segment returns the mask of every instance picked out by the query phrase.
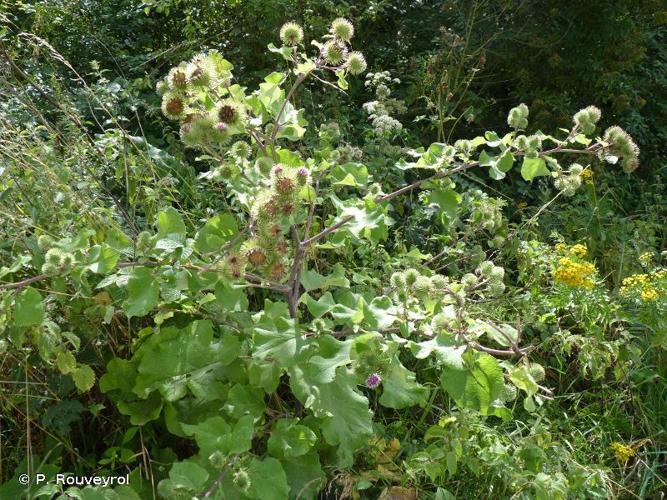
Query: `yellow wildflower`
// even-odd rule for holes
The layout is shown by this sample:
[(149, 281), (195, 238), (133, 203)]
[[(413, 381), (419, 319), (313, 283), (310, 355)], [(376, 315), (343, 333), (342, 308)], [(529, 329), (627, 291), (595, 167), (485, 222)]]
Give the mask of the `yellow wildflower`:
[(585, 245), (579, 244), (575, 244), (569, 249), (570, 253), (577, 256), (578, 257), (583, 258), (587, 256), (587, 248)]
[(593, 183), (593, 173), (591, 169), (584, 169), (580, 175), (583, 181), (587, 184), (592, 185)]
[(664, 290), (664, 285), (657, 283), (667, 275), (667, 270), (662, 269), (650, 274), (642, 273), (629, 276), (624, 279), (620, 290), (621, 295), (638, 297), (643, 302), (649, 302), (657, 300), (661, 294), (660, 290)]
[(610, 446), (617, 460), (622, 463), (627, 463), (628, 459), (636, 455), (636, 453), (634, 449), (630, 447), (619, 442), (613, 442)]
[(655, 300), (659, 297), (657, 290), (651, 286), (644, 288), (641, 292), (640, 297), (643, 302), (647, 302)]
[(562, 243), (557, 243), (555, 246), (555, 250), (559, 253), (565, 253), (565, 252), (567, 249), (567, 245), (561, 242)]
[(642, 265), (649, 265), (652, 261), (654, 257), (654, 256), (653, 252), (648, 251), (641, 254), (638, 259)]
[(568, 257), (561, 257), (558, 262), (558, 266), (554, 272), (554, 281), (562, 283), (570, 286), (591, 289), (594, 283), (592, 277), (596, 271), (595, 265), (589, 262), (578, 262)]

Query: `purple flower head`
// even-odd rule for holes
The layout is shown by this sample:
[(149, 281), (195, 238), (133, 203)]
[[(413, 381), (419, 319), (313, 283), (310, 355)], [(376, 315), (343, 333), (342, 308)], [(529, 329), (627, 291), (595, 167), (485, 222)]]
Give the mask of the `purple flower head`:
[(382, 380), (380, 375), (376, 373), (372, 373), (366, 380), (366, 386), (371, 389), (373, 389), (377, 388), (380, 384)]
[(297, 174), (298, 176), (303, 177), (307, 177), (309, 174), (308, 168), (302, 167), (298, 169)]
[(274, 173), (276, 176), (280, 176), (282, 173), (284, 169), (283, 168), (281, 165), (276, 165), (274, 168)]
[(222, 122), (218, 122), (215, 127), (218, 131), (223, 132), (225, 132), (227, 129), (228, 128), (226, 123)]

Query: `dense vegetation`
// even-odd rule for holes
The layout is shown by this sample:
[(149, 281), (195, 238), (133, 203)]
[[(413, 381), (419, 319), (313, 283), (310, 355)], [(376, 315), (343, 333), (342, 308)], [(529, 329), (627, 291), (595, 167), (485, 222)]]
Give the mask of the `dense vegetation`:
[[(667, 490), (667, 192), (665, 188), (667, 127), (667, 11), (660, 0), (561, 2), (364, 0), (352, 3), (300, 0), (214, 2), (177, 0), (0, 2), (0, 499), (383, 498), (661, 498)], [(129, 478), (128, 484), (99, 485), (111, 476)], [(94, 485), (75, 483), (83, 476), (99, 478)]]

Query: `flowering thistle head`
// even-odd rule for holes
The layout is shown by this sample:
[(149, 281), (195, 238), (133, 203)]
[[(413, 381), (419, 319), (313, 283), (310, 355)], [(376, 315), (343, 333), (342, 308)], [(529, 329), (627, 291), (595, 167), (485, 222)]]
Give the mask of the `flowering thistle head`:
[(156, 87), (156, 93), (161, 96), (162, 96), (169, 90), (169, 86), (167, 82), (163, 80), (161, 80), (157, 82)]
[(434, 315), (431, 321), (431, 327), (435, 334), (440, 333), (444, 331), (450, 330), (453, 326), (454, 322), (451, 317), (444, 313), (439, 313)]
[(327, 63), (336, 66), (340, 65), (345, 62), (347, 54), (347, 50), (344, 45), (337, 41), (333, 40), (327, 42), (324, 46), (322, 50), (322, 54)]
[(233, 252), (226, 257), (226, 261), (228, 265), (235, 266), (240, 266), (243, 262), (243, 256), (237, 253)]
[(604, 137), (604, 141), (609, 143), (609, 151), (613, 154), (617, 155), (622, 161), (622, 166), (626, 172), (633, 172), (638, 166), (639, 149), (629, 134), (621, 128), (617, 126), (612, 126), (606, 130)]
[(196, 87), (207, 87), (211, 83), (212, 79), (209, 69), (200, 64), (193, 63), (188, 66), (187, 77), (188, 83)]
[(430, 292), (432, 289), (432, 284), (430, 278), (426, 276), (418, 276), (415, 281), (413, 285), (415, 292), (419, 294), (424, 294)]
[(292, 202), (287, 202), (283, 204), (281, 208), (281, 212), (284, 216), (288, 216), (292, 214), (294, 210), (295, 206)]
[(211, 133), (206, 135), (206, 142), (210, 142), (225, 143), (229, 140), (229, 127), (226, 123), (213, 121), (213, 124), (211, 128)]
[(284, 167), (280, 164), (278, 164), (274, 167), (273, 172), (273, 173), (275, 177), (279, 177), (283, 174), (284, 170)]
[(382, 381), (381, 377), (378, 373), (374, 373), (370, 375), (366, 379), (365, 383), (368, 388), (372, 389), (376, 389), (380, 385)]
[(231, 252), (225, 259), (225, 269), (229, 277), (235, 279), (240, 279), (244, 275), (246, 263), (245, 256), (239, 253)]
[(586, 135), (590, 135), (595, 131), (595, 127), (601, 116), (601, 112), (600, 109), (594, 106), (589, 106), (581, 110), (576, 113), (573, 118), (575, 125)]
[(242, 251), (249, 264), (255, 267), (260, 267), (264, 265), (267, 261), (267, 254), (265, 249), (260, 246), (258, 240), (252, 239), (245, 242), (242, 248)]
[(444, 290), (449, 284), (447, 278), (441, 275), (435, 275), (431, 277), (431, 283), (434, 289), (437, 290)]
[(350, 53), (346, 62), (346, 66), (349, 72), (353, 75), (358, 75), (366, 71), (367, 67), (366, 61), (362, 53), (357, 51), (355, 51)]
[(249, 252), (247, 257), (250, 264), (256, 267), (262, 266), (267, 260), (266, 252), (262, 249), (258, 247), (253, 249)]
[(251, 484), (251, 480), (248, 474), (245, 469), (240, 469), (234, 473), (233, 478), (233, 483), (235, 487), (244, 492), (248, 492), (250, 488)]
[(229, 124), (234, 124), (238, 122), (242, 117), (242, 111), (237, 103), (230, 99), (226, 99), (219, 104), (216, 109), (216, 114), (219, 121)]
[(219, 135), (219, 132), (214, 128), (215, 122), (205, 115), (188, 115), (181, 127), (181, 138), (183, 142), (190, 146), (196, 146), (211, 141), (215, 135)]
[(518, 129), (525, 129), (528, 124), (528, 120), (529, 110), (526, 104), (522, 103), (518, 106), (513, 108), (509, 112), (507, 121), (509, 126)]
[(177, 120), (182, 118), (185, 110), (185, 104), (183, 100), (179, 95), (173, 93), (169, 93), (164, 94), (162, 101), (162, 111), (164, 115), (168, 118), (173, 120)]
[(292, 178), (282, 176), (284, 177), (276, 178), (275, 187), (276, 191), (282, 195), (286, 195), (292, 193), (295, 187), (295, 184)]
[(268, 266), (267, 271), (268, 274), (271, 279), (278, 281), (285, 277), (287, 268), (285, 266), (282, 262), (278, 261), (273, 263)]
[(330, 29), (331, 34), (338, 40), (345, 42), (349, 42), (354, 35), (354, 27), (350, 21), (344, 18), (336, 18), (332, 23)]
[(186, 72), (183, 67), (173, 67), (169, 72), (167, 76), (167, 83), (169, 87), (174, 90), (183, 90), (187, 86), (188, 80)]
[(416, 282), (417, 280), (420, 276), (419, 272), (415, 269), (409, 269), (405, 272), (404, 276), (405, 282), (407, 286), (413, 286)]
[(270, 238), (276, 238), (281, 237), (283, 233), (281, 227), (277, 224), (272, 224), (272, 225), (268, 227), (266, 232)]
[(525, 151), (531, 148), (528, 139), (528, 137), (522, 134), (522, 135), (517, 136), (514, 142), (515, 147), (520, 150)]
[(253, 214), (255, 218), (261, 221), (269, 222), (273, 220), (278, 213), (279, 208), (276, 200), (272, 197), (265, 195), (259, 198), (253, 208)]
[(192, 122), (183, 122), (180, 127), (179, 134), (181, 139), (184, 143), (189, 145), (194, 143), (192, 135)]
[(296, 178), (299, 185), (303, 186), (307, 184), (309, 179), (309, 171), (306, 167), (302, 167), (297, 170), (296, 174)]
[(248, 158), (251, 153), (251, 149), (249, 145), (244, 141), (237, 141), (231, 146), (230, 151), (231, 155), (238, 160), (244, 160)]
[(461, 139), (454, 142), (454, 147), (456, 151), (464, 156), (469, 156), (473, 152), (474, 148), (471, 141), (465, 139)]
[(43, 234), (39, 236), (37, 241), (39, 249), (45, 251), (43, 250), (48, 250), (50, 247), (54, 245), (55, 241), (51, 236), (46, 234)]
[(286, 45), (293, 46), (300, 44), (303, 40), (304, 34), (302, 27), (298, 24), (294, 22), (287, 22), (281, 27), (280, 32), (280, 38), (282, 42)]
[(64, 252), (58, 248), (52, 248), (46, 252), (45, 257), (45, 261), (50, 264), (56, 265), (60, 266), (63, 256), (64, 256)]
[(400, 272), (396, 272), (391, 275), (390, 280), (390, 286), (393, 288), (398, 289), (402, 289), (406, 286), (404, 273)]

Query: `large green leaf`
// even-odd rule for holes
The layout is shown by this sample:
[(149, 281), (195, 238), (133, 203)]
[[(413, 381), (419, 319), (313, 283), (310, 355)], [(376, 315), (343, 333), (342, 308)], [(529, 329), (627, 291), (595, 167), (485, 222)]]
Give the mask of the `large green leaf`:
[(235, 384), (229, 392), (224, 407), (224, 411), (230, 416), (234, 418), (239, 418), (248, 414), (259, 420), (265, 409), (264, 398), (264, 392), (259, 388), (243, 384)]
[(341, 366), (337, 368), (336, 375), (333, 382), (322, 384), (312, 380), (303, 368), (303, 363), (299, 363), (290, 370), (290, 383), (294, 393), (305, 406), (313, 411), (313, 414), (321, 419), (322, 431), (327, 443), (338, 447), (338, 456), (339, 466), (352, 466), (354, 452), (364, 445), (372, 434), (372, 414), (368, 407), (368, 399), (356, 390), (357, 378), (350, 369)]
[(331, 311), (337, 306), (333, 296), (330, 292), (326, 292), (317, 300), (313, 299), (309, 294), (302, 295), (301, 302), (305, 303), (311, 315), (315, 318), (319, 318)]
[(285, 77), (285, 73), (274, 72), (264, 78), (265, 81), (259, 84), (259, 88), (258, 97), (263, 106), (269, 109), (273, 108), (275, 104), (282, 101), (281, 97), (283, 96), (284, 92), (280, 87), (280, 85), (283, 81)]
[(467, 351), (465, 364), (461, 369), (444, 365), (441, 374), (440, 380), (442, 388), (454, 399), (458, 406), (477, 410), (483, 415), (494, 415), (506, 417), (508, 413), (506, 408), (504, 408), (501, 399), (505, 391), (503, 371), (495, 358), (487, 354), (473, 351)]
[(200, 455), (206, 458), (215, 452), (219, 452), (225, 455), (243, 453), (251, 449), (251, 443), (254, 431), (253, 422), (253, 417), (249, 415), (239, 419), (232, 427), (222, 416), (215, 416), (195, 425), (182, 424), (182, 427), (186, 434), (194, 436), (200, 451)]
[(248, 299), (245, 290), (242, 288), (233, 288), (227, 283), (221, 281), (216, 284), (215, 289), (215, 296), (216, 300), (215, 304), (221, 306), (224, 312), (242, 312), (248, 310)]
[(428, 395), (428, 389), (415, 381), (415, 373), (405, 368), (400, 362), (396, 356), (382, 375), (382, 394), (379, 401), (383, 406), (396, 409), (401, 409), (420, 404), (424, 404)]
[(88, 269), (94, 273), (99, 274), (107, 274), (115, 268), (120, 255), (118, 251), (109, 246), (104, 246), (96, 245), (91, 248), (88, 258)]
[(480, 165), (489, 167), (489, 174), (492, 179), (496, 180), (500, 180), (504, 178), (506, 173), (513, 167), (514, 158), (510, 150), (508, 149), (498, 156), (491, 156), (483, 150), (481, 153), (479, 159)]
[(545, 161), (541, 158), (533, 158), (525, 157), (521, 169), (521, 174), (525, 181), (532, 181), (535, 177), (542, 176), (546, 176), (550, 174), (550, 172), (546, 165)]
[(353, 340), (340, 341), (329, 335), (325, 335), (318, 338), (312, 342), (312, 347), (317, 349), (317, 354), (311, 357), (308, 361), (304, 369), (308, 371), (308, 379), (318, 383), (328, 383), (333, 381), (336, 375), (336, 369), (340, 366), (344, 366), (350, 363), (350, 353)]
[(203, 489), (209, 477), (208, 471), (196, 463), (189, 461), (183, 462), (175, 462), (172, 466), (169, 473), (169, 478), (161, 481), (158, 486), (158, 491), (161, 498), (172, 498), (177, 495), (184, 495), (185, 491), (190, 492), (189, 496)]
[(27, 327), (41, 324), (45, 316), (41, 293), (32, 287), (28, 287), (16, 296), (14, 310), (14, 325), (20, 327)]
[(437, 205), (448, 220), (455, 220), (457, 213), (457, 209), (462, 200), (462, 196), (452, 189), (443, 189), (445, 190), (434, 189), (427, 196), (428, 201)]
[(76, 369), (71, 372), (71, 375), (76, 387), (80, 391), (84, 392), (90, 390), (94, 384), (95, 380), (95, 374), (91, 367), (84, 364), (80, 364)]
[(287, 498), (290, 492), (290, 488), (288, 484), (286, 475), (280, 462), (274, 458), (268, 457), (263, 460), (253, 458), (248, 469), (248, 473), (250, 481), (250, 486), (247, 493), (250, 498), (261, 500), (283, 500)]
[(331, 274), (325, 277), (314, 270), (305, 270), (302, 274), (301, 279), (301, 283), (307, 292), (317, 289), (327, 290), (328, 288), (335, 287), (341, 287), (345, 288), (349, 287), (349, 282), (345, 276), (345, 271), (342, 265), (339, 263), (334, 266)]
[(303, 425), (299, 425), (299, 420), (295, 418), (291, 419), (280, 419), (275, 422), (268, 441), (268, 450), (271, 455), (278, 458), (285, 458), (289, 459), (301, 456), (307, 453), (316, 443), (317, 437), (313, 431), (308, 427)]
[(387, 207), (378, 205), (370, 199), (366, 199), (362, 206), (355, 201), (342, 201), (333, 195), (328, 196), (340, 212), (339, 218), (334, 223), (344, 218), (350, 218), (349, 222), (342, 226), (341, 230), (345, 231), (352, 235), (358, 239), (366, 239), (374, 243), (377, 243), (387, 238), (388, 234), (388, 226), (393, 224), (393, 220), (386, 213)]
[(195, 240), (195, 248), (198, 252), (203, 253), (213, 252), (221, 249), (221, 247), (233, 238), (238, 232), (236, 221), (232, 215), (226, 213), (217, 215), (207, 221), (203, 228), (197, 234)]
[(218, 342), (212, 343), (213, 333), (212, 324), (208, 321), (195, 321), (186, 328), (180, 329), (173, 327), (162, 329), (159, 334), (152, 335), (139, 349), (136, 355), (139, 359), (138, 374), (133, 390), (139, 397), (147, 397), (150, 392), (158, 390), (167, 401), (174, 401), (184, 396), (187, 391), (188, 378), (197, 376), (204, 372), (222, 364), (223, 351), (223, 344)]
[(291, 498), (298, 498), (304, 500), (312, 500), (317, 498), (317, 493), (323, 488), (326, 483), (326, 476), (322, 470), (319, 457), (316, 451), (312, 451), (307, 454), (294, 458), (286, 459), (281, 459), (281, 463), (286, 474), (288, 483), (290, 488)]
[(131, 399), (121, 399), (116, 402), (118, 409), (121, 414), (129, 416), (131, 424), (140, 426), (157, 419), (162, 411), (164, 400), (157, 392), (153, 392), (147, 399), (140, 399), (130, 396)]
[(463, 361), (462, 356), (466, 349), (466, 344), (459, 340), (453, 335), (442, 333), (432, 339), (421, 342), (417, 342), (409, 341), (408, 346), (417, 359), (424, 359), (433, 353), (440, 364), (456, 369), (463, 369)]
[(157, 306), (159, 299), (160, 285), (159, 281), (152, 273), (150, 268), (144, 267), (136, 267), (132, 269), (127, 286), (128, 294), (127, 300), (123, 303), (123, 308), (128, 317), (139, 316), (145, 316)]
[(294, 364), (297, 347), (302, 341), (302, 335), (297, 331), (295, 321), (289, 318), (287, 308), (282, 306), (276, 307), (267, 302), (265, 309), (258, 317), (254, 329), (253, 337), (254, 349), (253, 353), (256, 358), (261, 360), (270, 359), (276, 359), (282, 368), (286, 368)]
[(342, 165), (335, 165), (330, 174), (334, 181), (333, 184), (338, 185), (356, 187), (364, 187), (367, 185), (369, 176), (367, 168), (365, 165), (357, 163), (346, 163)]
[(115, 402), (121, 414), (129, 416), (132, 425), (142, 425), (159, 417), (163, 406), (163, 399), (158, 392), (151, 393), (147, 399), (140, 398), (131, 391), (137, 376), (138, 360), (126, 360), (114, 357), (107, 365), (106, 373), (99, 379), (99, 387), (102, 392), (108, 394)]
[(185, 240), (186, 232), (186, 227), (181, 216), (177, 210), (173, 207), (169, 207), (165, 210), (159, 212), (157, 219), (158, 231), (157, 235), (159, 239), (171, 239), (181, 241)]

